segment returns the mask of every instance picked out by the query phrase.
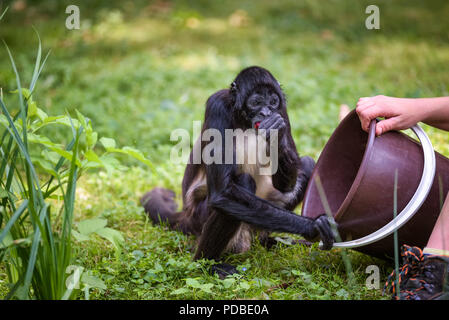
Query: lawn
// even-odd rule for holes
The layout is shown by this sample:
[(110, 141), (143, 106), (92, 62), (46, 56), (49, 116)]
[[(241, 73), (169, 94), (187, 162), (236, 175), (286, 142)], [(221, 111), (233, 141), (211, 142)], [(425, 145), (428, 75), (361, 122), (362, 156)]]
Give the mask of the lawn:
[[(0, 2), (0, 14), (7, 5), (8, 10), (0, 24), (0, 36), (10, 48), (25, 84), (30, 82), (38, 41), (34, 27), (41, 38), (44, 52), (51, 51), (32, 98), (49, 115), (80, 112), (90, 119), (99, 136), (113, 137), (119, 146), (130, 146), (139, 150), (153, 163), (154, 169), (123, 155), (121, 170), (92, 170), (83, 175), (78, 182), (74, 218), (74, 229), (79, 231), (79, 223), (87, 219), (102, 218), (107, 220), (107, 226), (122, 233), (124, 240), (118, 247), (101, 236), (93, 235), (87, 240), (73, 239), (74, 264), (81, 266), (104, 283), (104, 287), (89, 289), (91, 299), (386, 299), (380, 292), (393, 265), (354, 251), (346, 251), (352, 266), (354, 281), (350, 281), (340, 250), (323, 251), (285, 243), (293, 236), (279, 235), (283, 239), (270, 251), (255, 243), (248, 253), (225, 256), (225, 261), (238, 266), (241, 274), (221, 280), (207, 272), (209, 261), (192, 261), (196, 239), (150, 224), (139, 204), (139, 196), (156, 185), (175, 190), (180, 207), (181, 183), (184, 167), (170, 162), (170, 151), (175, 142), (170, 141), (170, 133), (178, 127), (192, 131), (192, 121), (203, 119), (205, 101), (212, 93), (228, 86), (240, 69), (250, 65), (260, 65), (271, 71), (280, 82), (288, 98), (288, 110), (294, 139), (301, 155), (309, 155), (317, 159), (324, 145), (338, 123), (339, 105), (344, 103), (354, 108), (359, 97), (381, 94), (403, 97), (427, 97), (449, 95), (449, 4), (445, 1), (351, 1), (335, 0), (323, 2), (310, 0), (258, 1), (80, 1), (81, 30), (67, 30), (65, 9), (72, 1), (32, 1), (18, 0)], [(5, 102), (14, 100), (15, 78), (6, 49), (0, 47), (0, 84)], [(436, 150), (449, 157), (448, 133), (424, 126)], [(380, 30), (368, 30), (365, 26), (365, 7), (374, 3), (380, 7)], [(365, 284), (368, 274), (364, 272), (370, 264), (380, 267), (381, 289), (369, 289)], [(9, 285), (4, 265), (0, 265), (0, 297), (6, 297)], [(54, 141), (70, 142), (65, 130), (48, 131)], [(84, 299), (87, 295), (80, 291), (74, 298)]]

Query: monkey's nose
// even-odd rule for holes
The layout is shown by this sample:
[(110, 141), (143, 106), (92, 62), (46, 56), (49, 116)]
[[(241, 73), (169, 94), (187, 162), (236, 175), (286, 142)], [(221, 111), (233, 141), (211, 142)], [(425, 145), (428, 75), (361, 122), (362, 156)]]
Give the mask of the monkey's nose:
[(259, 116), (260, 115), (264, 117), (266, 117), (270, 115), (271, 114), (271, 110), (270, 112), (269, 108), (265, 107), (259, 112)]

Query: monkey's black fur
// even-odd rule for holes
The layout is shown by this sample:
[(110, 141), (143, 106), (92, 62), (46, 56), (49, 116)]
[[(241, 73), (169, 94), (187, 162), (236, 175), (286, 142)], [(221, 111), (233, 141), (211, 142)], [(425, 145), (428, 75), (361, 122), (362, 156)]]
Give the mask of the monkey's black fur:
[[(290, 129), (285, 97), (278, 82), (269, 71), (260, 67), (250, 67), (241, 71), (228, 89), (220, 90), (207, 99), (204, 123), (201, 131), (211, 128), (217, 129), (225, 138), (225, 129), (246, 129), (253, 128), (255, 123), (260, 123), (259, 129), (275, 129), (279, 131), (278, 170), (271, 178), (273, 192), (282, 195), (275, 200), (270, 194), (264, 199), (256, 195), (257, 190), (266, 186), (257, 185), (258, 178), (246, 172), (237, 164), (224, 164), (224, 144), (223, 148), (223, 164), (192, 164), (193, 152), (190, 156), (190, 162), (186, 168), (182, 185), (183, 203), (183, 211), (176, 213), (172, 191), (160, 188), (153, 189), (142, 197), (142, 203), (154, 222), (167, 221), (175, 229), (199, 236), (199, 243), (195, 258), (219, 259), (223, 251), (227, 248), (236, 251), (242, 251), (248, 248), (248, 244), (241, 244), (247, 240), (245, 229), (245, 223), (252, 227), (247, 230), (256, 229), (300, 234), (306, 238), (316, 240), (319, 236), (324, 244), (323, 248), (328, 249), (332, 247), (334, 238), (327, 219), (324, 215), (314, 220), (294, 214), (292, 210), (301, 202), (315, 162), (309, 157), (299, 157)], [(236, 272), (232, 266), (221, 264), (214, 269), (221, 274)], [(203, 148), (209, 142), (201, 142)]]

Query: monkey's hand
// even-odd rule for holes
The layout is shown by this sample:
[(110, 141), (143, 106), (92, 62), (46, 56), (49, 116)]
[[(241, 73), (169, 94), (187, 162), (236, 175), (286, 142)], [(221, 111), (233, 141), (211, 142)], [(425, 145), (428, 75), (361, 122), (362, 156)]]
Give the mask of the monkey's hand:
[(323, 244), (321, 248), (323, 250), (330, 250), (333, 246), (335, 240), (335, 236), (332, 229), (328, 218), (325, 213), (314, 220), (310, 234), (305, 235), (306, 239), (310, 241), (316, 241), (319, 237)]
[(278, 134), (278, 139), (282, 139), (285, 133), (286, 129), (286, 125), (285, 121), (281, 115), (275, 112), (272, 116), (268, 117), (261, 121), (259, 125), (258, 130), (265, 130), (266, 134), (266, 140), (269, 141), (271, 133), (270, 130), (276, 130)]

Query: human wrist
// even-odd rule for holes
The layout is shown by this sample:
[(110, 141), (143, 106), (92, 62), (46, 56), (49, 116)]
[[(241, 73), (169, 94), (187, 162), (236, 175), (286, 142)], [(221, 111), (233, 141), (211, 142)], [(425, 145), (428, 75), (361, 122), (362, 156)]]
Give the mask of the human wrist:
[(449, 97), (440, 97), (436, 98), (424, 98), (416, 99), (417, 101), (416, 107), (416, 111), (420, 116), (420, 121), (427, 123), (431, 123), (443, 121), (448, 121), (448, 119), (444, 119), (449, 115)]

